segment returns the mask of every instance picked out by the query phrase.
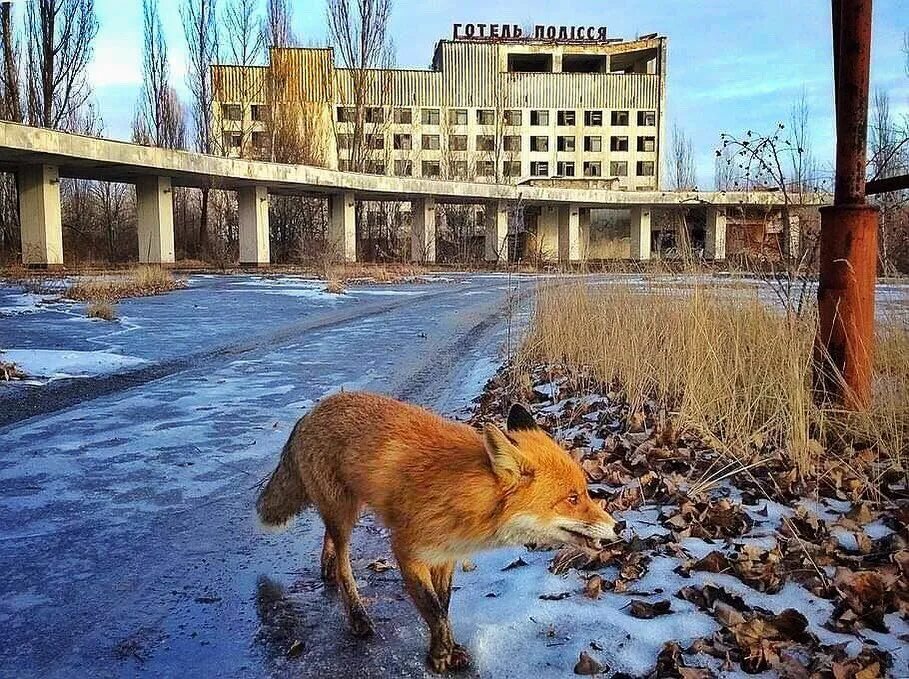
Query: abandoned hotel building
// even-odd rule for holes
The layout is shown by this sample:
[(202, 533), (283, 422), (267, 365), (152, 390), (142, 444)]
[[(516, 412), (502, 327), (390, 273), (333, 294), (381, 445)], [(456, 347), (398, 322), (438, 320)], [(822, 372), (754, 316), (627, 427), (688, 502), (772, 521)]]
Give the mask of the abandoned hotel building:
[[(339, 67), (331, 48), (271, 48), (268, 65), (251, 69), (228, 65), (213, 66), (215, 128), (227, 154), (268, 158), (273, 137), (270, 131), (294, 117), (306, 134), (310, 160), (330, 168), (384, 175), (643, 191), (660, 189), (660, 155), (664, 128), (667, 40), (654, 34), (627, 41), (606, 36), (606, 28), (538, 26), (532, 29), (496, 24), (454, 24), (452, 39), (437, 42), (430, 69), (357, 70)], [(528, 208), (524, 223), (543, 240), (548, 233), (554, 253), (558, 220), (554, 208)]]

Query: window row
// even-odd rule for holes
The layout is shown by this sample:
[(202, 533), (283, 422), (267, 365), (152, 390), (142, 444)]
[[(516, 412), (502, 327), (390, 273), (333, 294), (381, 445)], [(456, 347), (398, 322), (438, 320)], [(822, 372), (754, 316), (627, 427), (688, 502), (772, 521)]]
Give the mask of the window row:
[[(243, 107), (239, 104), (221, 104), (221, 116), (223, 120), (236, 121), (243, 121)], [(265, 121), (265, 106), (260, 104), (252, 104), (250, 107), (250, 113), (252, 121)]]
[[(442, 163), (436, 160), (425, 160), (420, 163), (421, 177), (441, 177)], [(414, 160), (393, 160), (394, 176), (413, 176)], [(495, 177), (495, 161), (477, 161), (475, 165), (475, 177)], [(451, 178), (468, 178), (468, 161), (453, 161), (448, 164)], [(601, 161), (585, 161), (582, 165), (583, 177), (603, 177)], [(521, 161), (505, 161), (502, 165), (502, 173), (504, 177), (521, 177)], [(564, 177), (576, 177), (576, 164), (572, 161), (559, 161), (556, 165), (557, 175)], [(611, 161), (609, 165), (609, 176), (618, 177), (628, 176), (628, 161)], [(549, 177), (549, 163), (545, 161), (530, 162), (530, 175), (536, 177)], [(653, 177), (655, 172), (655, 163), (651, 161), (641, 161), (636, 163), (636, 175), (642, 177)], [(373, 174), (386, 174), (388, 165), (382, 160), (369, 160), (366, 166), (366, 172)], [(339, 162), (339, 170), (346, 171), (350, 170), (350, 161), (342, 158)]]
[[(582, 166), (583, 177), (603, 177), (602, 169), (603, 165), (601, 161), (583, 161)], [(556, 165), (556, 175), (564, 177), (576, 177), (576, 163), (572, 161), (558, 161)], [(623, 177), (628, 176), (628, 161), (610, 161), (609, 166), (609, 176), (616, 177)], [(651, 161), (640, 161), (636, 163), (636, 176), (647, 177), (655, 176), (655, 163)], [(549, 163), (545, 161), (537, 161), (530, 164), (531, 176), (544, 177), (549, 176)]]
[[(222, 144), (224, 149), (233, 149), (240, 150), (243, 140), (243, 134), (239, 132), (224, 132), (222, 136)], [(268, 139), (266, 133), (261, 131), (254, 131), (249, 136), (251, 146), (256, 149), (262, 149), (266, 148)]]
[[(379, 106), (371, 106), (364, 109), (363, 117), (366, 123), (383, 123), (386, 119), (386, 109)], [(391, 110), (392, 122), (399, 124), (413, 124), (413, 108), (395, 107)], [(438, 108), (419, 108), (420, 122), (424, 125), (440, 125), (441, 114)], [(468, 125), (468, 108), (450, 108), (448, 112), (448, 124), (453, 125)], [(558, 110), (556, 116), (557, 126), (575, 126), (577, 122), (577, 110)], [(503, 112), (503, 123), (507, 126), (523, 126), (523, 111), (516, 109), (508, 109)], [(550, 110), (530, 110), (530, 126), (548, 126), (550, 122)], [(584, 125), (589, 126), (603, 126), (604, 110), (584, 110)], [(637, 112), (637, 126), (656, 126), (656, 110), (642, 110)], [(496, 118), (494, 109), (476, 109), (476, 122), (480, 125), (494, 125)], [(356, 122), (356, 107), (339, 106), (336, 113), (338, 122)], [(612, 126), (629, 126), (629, 110), (616, 110), (610, 112)]]
[[(413, 150), (413, 135), (404, 133), (394, 133), (392, 137), (393, 150)], [(422, 150), (441, 150), (441, 134), (423, 134), (420, 139)], [(475, 141), (477, 151), (496, 151), (496, 137), (492, 135), (477, 135)], [(502, 138), (502, 150), (508, 152), (517, 152), (522, 150), (522, 138), (517, 135), (506, 135)], [(583, 151), (588, 152), (601, 152), (603, 148), (603, 136), (583, 136)], [(556, 149), (561, 152), (576, 152), (576, 136), (557, 136), (556, 141)], [(548, 152), (550, 147), (548, 136), (530, 136), (530, 152)], [(453, 151), (468, 151), (468, 135), (449, 135), (449, 149)], [(629, 136), (610, 136), (610, 150), (616, 152), (627, 152), (629, 148)], [(639, 136), (636, 140), (636, 147), (639, 152), (655, 152), (655, 136)], [(367, 136), (366, 144), (368, 148), (380, 150), (385, 148), (385, 135), (377, 134)], [(342, 133), (337, 136), (338, 148), (343, 149), (353, 148), (353, 134)]]

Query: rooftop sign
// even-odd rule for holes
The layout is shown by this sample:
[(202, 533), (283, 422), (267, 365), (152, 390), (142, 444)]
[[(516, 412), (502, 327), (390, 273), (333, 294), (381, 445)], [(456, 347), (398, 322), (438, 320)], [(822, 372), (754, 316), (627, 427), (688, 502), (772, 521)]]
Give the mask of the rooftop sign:
[(454, 23), (452, 33), (453, 40), (459, 41), (494, 40), (506, 41), (543, 40), (561, 42), (607, 42), (607, 29), (604, 25), (600, 27), (579, 25), (561, 26), (549, 25), (535, 25), (531, 33), (527, 33), (523, 27), (517, 24), (477, 23)]

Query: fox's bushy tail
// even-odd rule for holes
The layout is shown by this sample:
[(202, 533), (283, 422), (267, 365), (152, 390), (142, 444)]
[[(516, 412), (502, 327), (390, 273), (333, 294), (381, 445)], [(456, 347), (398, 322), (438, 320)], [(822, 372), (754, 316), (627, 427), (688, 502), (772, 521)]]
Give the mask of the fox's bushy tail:
[(299, 511), (311, 503), (307, 495), (299, 466), (294, 454), (295, 443), (302, 437), (298, 436), (303, 421), (301, 420), (295, 427), (283, 449), (279, 463), (257, 498), (256, 507), (260, 521), (266, 527), (279, 530), (285, 528)]

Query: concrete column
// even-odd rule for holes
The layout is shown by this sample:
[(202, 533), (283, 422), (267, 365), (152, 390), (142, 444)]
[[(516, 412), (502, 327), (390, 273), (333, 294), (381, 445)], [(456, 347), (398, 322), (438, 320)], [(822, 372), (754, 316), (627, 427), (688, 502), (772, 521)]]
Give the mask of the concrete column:
[(554, 205), (541, 205), (537, 226), (538, 253), (546, 260), (558, 260), (559, 248), (559, 217), (558, 206)]
[(138, 241), (139, 261), (143, 263), (171, 263), (175, 262), (173, 215), (173, 195), (170, 177), (145, 176), (138, 178), (136, 184)]
[(270, 239), (268, 193), (267, 186), (249, 186), (238, 189), (239, 235), (239, 260), (241, 265), (266, 266), (270, 264)]
[(719, 208), (708, 207), (706, 218), (706, 232), (705, 255), (706, 259), (722, 261), (726, 259), (726, 214), (725, 209)]
[(501, 200), (486, 204), (485, 260), (489, 262), (508, 263), (508, 217), (506, 201)]
[(412, 252), (412, 260), (418, 262), (434, 263), (436, 259), (436, 203), (433, 197), (412, 198), (411, 204)]
[(22, 261), (27, 267), (42, 268), (63, 267), (63, 250), (58, 167), (49, 165), (31, 165), (18, 168), (19, 213), (21, 229)]
[(631, 209), (630, 214), (630, 255), (631, 259), (641, 261), (649, 260), (651, 255), (651, 211), (649, 207), (642, 207), (638, 206)]
[(332, 194), (329, 198), (329, 209), (330, 215), (328, 233), (329, 244), (334, 250), (332, 254), (337, 258), (346, 262), (356, 262), (356, 200), (353, 192), (344, 192), (339, 194)]
[(580, 231), (579, 206), (572, 204), (559, 206), (559, 260), (563, 262), (575, 262), (580, 260)]
[(591, 211), (588, 207), (580, 210), (579, 215), (579, 228), (580, 250), (580, 259), (585, 262), (588, 258), (590, 233)]

